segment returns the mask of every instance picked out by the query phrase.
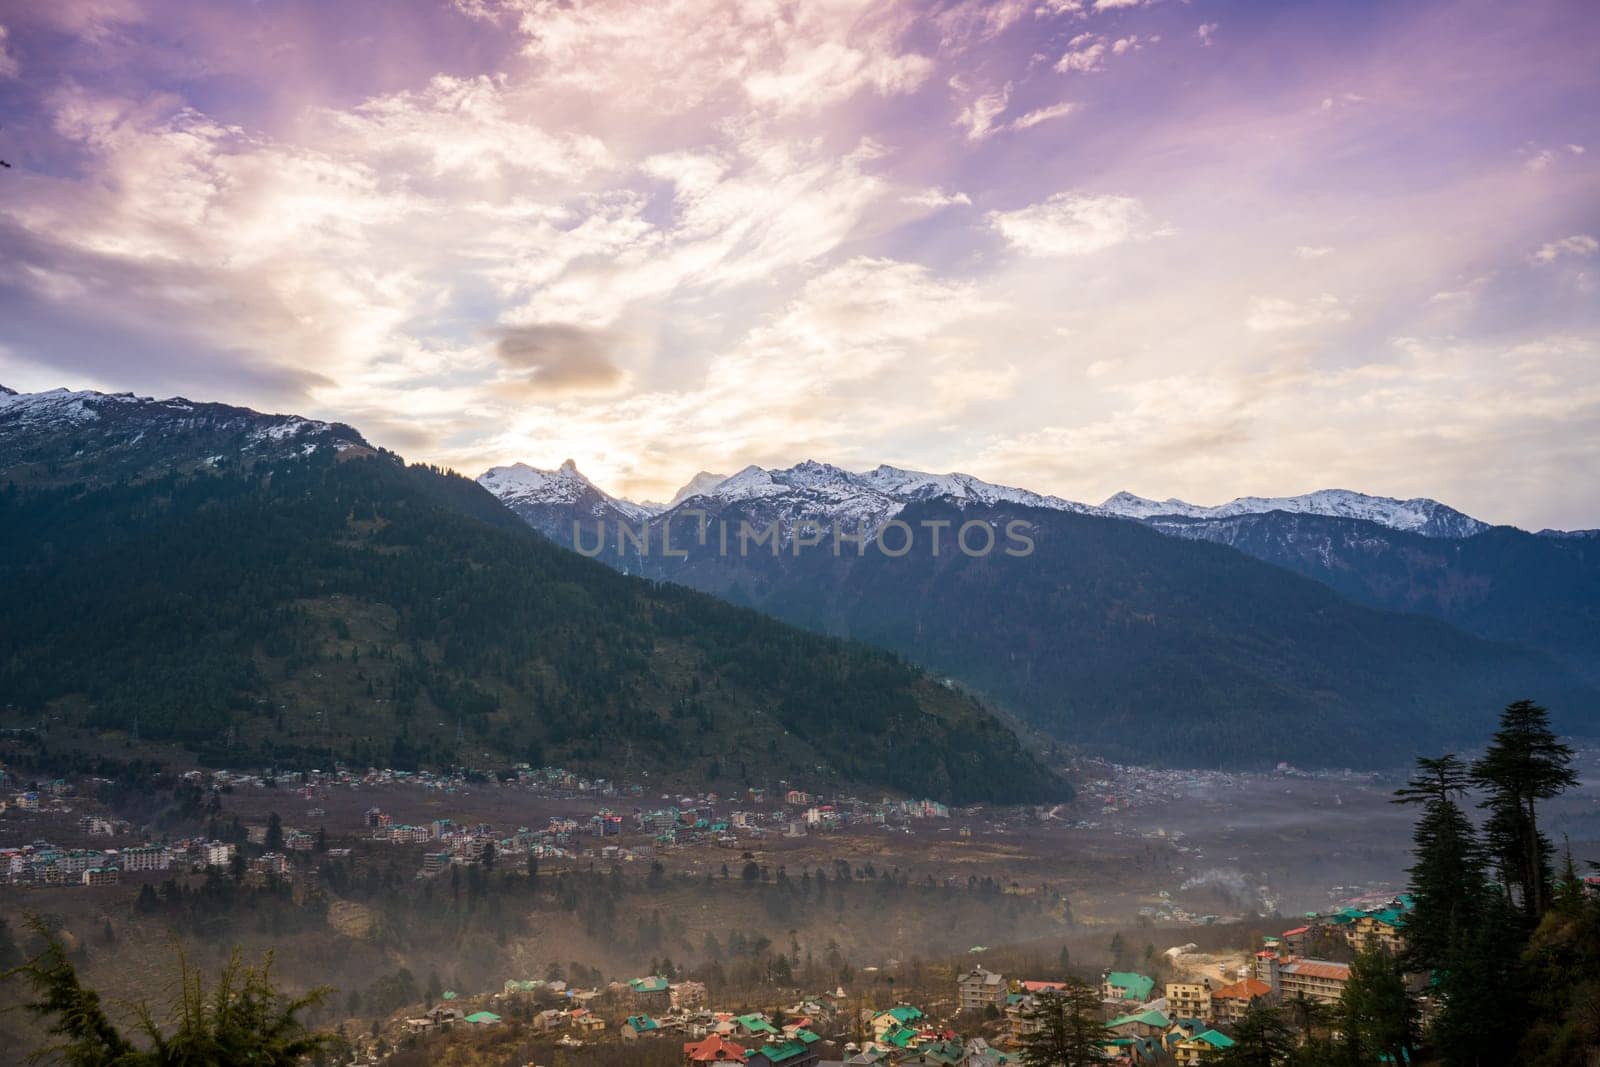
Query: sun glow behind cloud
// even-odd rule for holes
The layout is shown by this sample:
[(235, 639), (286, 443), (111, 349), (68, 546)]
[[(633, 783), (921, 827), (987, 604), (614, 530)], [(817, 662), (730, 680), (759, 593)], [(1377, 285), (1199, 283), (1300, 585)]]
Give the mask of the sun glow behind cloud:
[(653, 4), (475, 0), (407, 6), (293, 3), (236, 8), (125, 0), (66, 3), (0, 14), (1, 181), (0, 380), (14, 387), (87, 386), (194, 395), (347, 420), (403, 453), (468, 470), (517, 459), (549, 466), (569, 456), (609, 489), (660, 499), (694, 471), (814, 458), (952, 469), (1091, 501), (1118, 489), (1207, 500), (1341, 485), (1399, 495), (1433, 494), (1484, 517), (1533, 525), (1597, 525), (1600, 490), (1587, 469), (1600, 448), (1595, 236), (1600, 224), (1592, 63), (1600, 19), (1583, 3), (1409, 5), (1403, 10), (1300, 3), (1261, 18), (1248, 4), (681, 0)]

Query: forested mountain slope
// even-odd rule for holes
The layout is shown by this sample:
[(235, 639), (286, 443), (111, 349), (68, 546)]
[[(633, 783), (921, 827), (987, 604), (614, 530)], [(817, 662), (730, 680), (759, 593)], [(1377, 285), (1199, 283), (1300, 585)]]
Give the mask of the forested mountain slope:
[(11, 724), (64, 719), (184, 742), (211, 760), (433, 764), (559, 763), (613, 776), (718, 781), (728, 787), (777, 779), (885, 787), (962, 802), (1060, 798), (1069, 791), (984, 707), (881, 651), (805, 632), (681, 587), (651, 585), (552, 546), (471, 481), (369, 451), (327, 449), (204, 473), (0, 491), (0, 587), (0, 688)]

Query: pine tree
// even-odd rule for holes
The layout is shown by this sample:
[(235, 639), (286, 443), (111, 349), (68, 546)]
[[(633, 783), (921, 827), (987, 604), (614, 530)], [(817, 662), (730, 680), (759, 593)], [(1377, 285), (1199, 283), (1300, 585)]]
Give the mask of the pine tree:
[(1502, 892), (1492, 889), (1486, 893), (1477, 923), (1452, 950), (1435, 976), (1433, 991), (1440, 1005), (1431, 1029), (1432, 1045), (1448, 1067), (1491, 1067), (1515, 1062), (1517, 1041), (1526, 1024), (1525, 998), (1518, 962), (1524, 943), (1515, 907)]
[(1552, 844), (1538, 829), (1536, 803), (1556, 796), (1579, 781), (1571, 766), (1573, 749), (1559, 742), (1550, 726), (1547, 709), (1526, 699), (1509, 704), (1502, 713), (1500, 726), (1484, 756), (1471, 766), (1472, 782), (1490, 794), (1480, 805), (1491, 812), (1486, 829), (1489, 847), (1501, 871), (1503, 881), (1517, 890), (1525, 917), (1531, 927), (1550, 905)]
[(1413, 834), (1415, 864), (1409, 868), (1413, 907), (1406, 920), (1406, 962), (1417, 972), (1440, 968), (1454, 947), (1477, 920), (1483, 892), (1483, 852), (1472, 824), (1457, 802), (1470, 783), (1466, 766), (1453, 753), (1436, 758), (1417, 758), (1417, 771), (1404, 788), (1396, 791), (1396, 804), (1421, 804), (1423, 809)]
[(1371, 1057), (1388, 1056), (1391, 1063), (1410, 1063), (1417, 1044), (1417, 1008), (1406, 987), (1404, 970), (1399, 961), (1383, 950), (1373, 949), (1359, 953), (1353, 963), (1341, 999), (1345, 1022), (1359, 1037), (1362, 1046)]
[(1063, 991), (1040, 994), (1035, 1007), (1025, 1016), (1036, 1029), (1020, 1038), (1021, 1058), (1026, 1067), (1079, 1067), (1106, 1062), (1109, 1058), (1103, 1044), (1110, 1036), (1099, 1020), (1100, 1000), (1098, 990), (1075, 980), (1069, 980)]
[(282, 851), (283, 846), (283, 834), (281, 818), (275, 811), (269, 814), (264, 843), (267, 851), (274, 852)]
[(173, 1022), (163, 1027), (149, 1004), (136, 1005), (137, 1026), (148, 1046), (143, 1050), (120, 1031), (102, 1008), (97, 992), (83, 986), (61, 943), (40, 919), (29, 923), (46, 946), (38, 956), (4, 974), (26, 980), (34, 994), (21, 1007), (47, 1022), (47, 1031), (63, 1040), (29, 1058), (63, 1063), (76, 1067), (173, 1067), (190, 1064), (254, 1064), (263, 1067), (289, 1067), (330, 1046), (333, 1035), (310, 1032), (298, 1016), (321, 1002), (327, 991), (319, 989), (301, 998), (286, 997), (272, 983), (270, 954), (260, 967), (245, 966), (236, 951), (210, 993), (180, 953), (178, 990), (168, 1010)]

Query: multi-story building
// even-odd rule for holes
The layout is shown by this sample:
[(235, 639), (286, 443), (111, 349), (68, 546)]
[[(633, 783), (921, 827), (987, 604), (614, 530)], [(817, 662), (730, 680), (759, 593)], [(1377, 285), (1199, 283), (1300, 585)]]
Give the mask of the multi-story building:
[(1345, 935), (1351, 947), (1358, 951), (1379, 949), (1398, 955), (1404, 948), (1403, 928), (1405, 920), (1405, 911), (1397, 906), (1355, 917), (1345, 928)]
[(1252, 1002), (1258, 998), (1270, 996), (1273, 988), (1267, 982), (1253, 978), (1245, 978), (1235, 983), (1220, 987), (1210, 992), (1211, 1017), (1220, 1022), (1235, 1022), (1242, 1018)]
[(128, 872), (151, 871), (164, 871), (170, 867), (170, 855), (165, 847), (150, 845), (123, 849), (120, 854), (120, 862), (123, 870)]
[(1175, 982), (1166, 984), (1165, 993), (1168, 1004), (1168, 1014), (1175, 1019), (1197, 1019), (1203, 1020), (1211, 1018), (1211, 993), (1206, 983), (1179, 983)]
[(1285, 1000), (1302, 994), (1314, 1000), (1329, 1004), (1338, 1002), (1350, 976), (1350, 964), (1310, 959), (1289, 958), (1275, 962), (1272, 972), (1275, 977), (1271, 984), (1272, 991)]
[(998, 1010), (1004, 1007), (1008, 988), (1003, 975), (989, 971), (979, 965), (957, 979), (960, 1011), (981, 1011), (992, 1006)]
[(120, 871), (114, 867), (91, 867), (82, 872), (81, 879), (83, 885), (88, 886), (114, 885), (120, 881)]

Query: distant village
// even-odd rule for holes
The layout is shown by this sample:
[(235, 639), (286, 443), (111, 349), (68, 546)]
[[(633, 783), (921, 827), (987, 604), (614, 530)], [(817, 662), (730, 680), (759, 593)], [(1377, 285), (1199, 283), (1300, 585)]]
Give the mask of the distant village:
[[(712, 845), (733, 849), (767, 837), (797, 838), (846, 829), (902, 829), (929, 822), (945, 825), (956, 839), (973, 835), (973, 822), (983, 818), (990, 832), (1002, 832), (1018, 813), (978, 806), (956, 809), (930, 799), (826, 797), (783, 783), (729, 793), (657, 794), (651, 807), (643, 784), (585, 776), (557, 767), (518, 767), (509, 772), (459, 770), (450, 774), (383, 768), (275, 773), (227, 770), (189, 771), (182, 777), (205, 789), (278, 795), (307, 805), (301, 815), (286, 813), (282, 827), (250, 826), (249, 843), (269, 846), (269, 854), (249, 860), (249, 873), (292, 876), (288, 853), (349, 854), (347, 849), (329, 847), (321, 821), (326, 813), (317, 801), (339, 790), (413, 789), (449, 796), (493, 792), (598, 802), (601, 809), (582, 818), (552, 817), (541, 825), (494, 827), (481, 821), (441, 818), (413, 826), (374, 804), (363, 817), (365, 836), (372, 841), (425, 846), (417, 874), (433, 876), (456, 864), (480, 862), (486, 852), (507, 862), (585, 860), (627, 863), (653, 860), (660, 851), (680, 846)], [(116, 884), (125, 874), (231, 867), (238, 841), (185, 839), (102, 848), (68, 847), (40, 839), (25, 843), (0, 841), (0, 883), (57, 886)], [(1102, 826), (1090, 813), (1109, 816), (1201, 791), (1229, 789), (1234, 776), (1225, 772), (1156, 770), (1096, 762), (1097, 775), (1082, 783), (1082, 801), (1071, 816), (1057, 807), (1036, 813), (1037, 820), (1073, 830), (1095, 830)], [(79, 783), (60, 779), (0, 795), (0, 811), (65, 813), (99, 806), (80, 797)], [(78, 819), (80, 837), (137, 837), (138, 829), (94, 810)], [(1163, 902), (1142, 907), (1142, 916), (1159, 921), (1205, 924), (1233, 917), (1191, 914), (1161, 895)], [(1159, 838), (1184, 853), (1181, 831), (1145, 830), (1138, 836)], [(1263, 891), (1256, 905), (1261, 912), (1274, 911), (1277, 899)], [(0, 767), (0, 788), (14, 780)]]
[[(742, 841), (775, 835), (793, 837), (848, 827), (903, 825), (915, 820), (950, 820), (951, 808), (932, 800), (834, 798), (826, 800), (800, 789), (746, 789), (734, 798), (710, 792), (667, 800), (654, 809), (641, 806), (642, 787), (583, 777), (558, 768), (520, 769), (507, 779), (474, 772), (445, 775), (389, 769), (296, 772), (279, 777), (223, 770), (186, 772), (185, 779), (218, 790), (274, 790), (308, 804), (302, 825), (253, 825), (246, 828), (246, 841), (269, 849), (248, 861), (248, 873), (289, 878), (294, 871), (287, 852), (349, 855), (349, 849), (329, 847), (325, 831), (315, 822), (327, 813), (315, 803), (330, 790), (408, 786), (447, 794), (484, 789), (516, 789), (547, 796), (634, 800), (628, 811), (604, 809), (583, 819), (551, 817), (544, 825), (502, 828), (441, 818), (420, 826), (401, 822), (376, 805), (362, 817), (368, 840), (398, 845), (424, 844), (418, 877), (432, 876), (459, 864), (478, 864), (488, 855), (508, 862), (583, 859), (628, 862), (653, 859), (658, 848), (707, 843), (732, 848)], [(0, 847), (0, 883), (58, 886), (117, 884), (125, 873), (228, 868), (235, 862), (236, 841), (184, 839), (168, 842), (101, 848), (67, 848), (42, 840)], [(64, 778), (0, 799), (0, 811), (72, 813), (79, 788)], [(134, 826), (93, 812), (77, 820), (82, 836), (115, 838), (135, 834)], [(631, 841), (626, 847), (614, 841), (626, 831)]]

